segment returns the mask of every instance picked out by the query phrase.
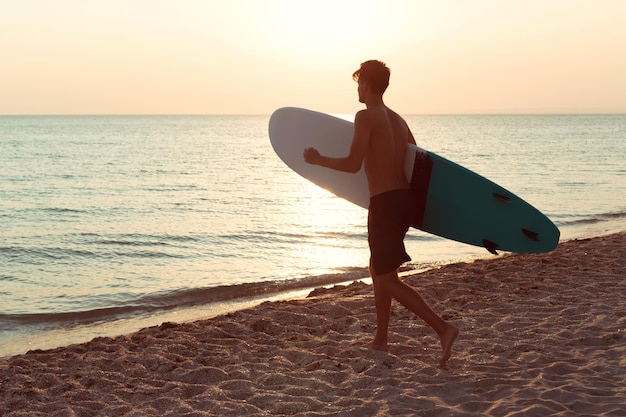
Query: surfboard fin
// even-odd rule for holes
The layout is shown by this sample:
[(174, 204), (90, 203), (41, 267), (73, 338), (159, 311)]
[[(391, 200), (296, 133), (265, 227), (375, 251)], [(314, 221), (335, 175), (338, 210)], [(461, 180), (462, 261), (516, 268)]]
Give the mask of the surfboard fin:
[(498, 255), (497, 250), (498, 246), (499, 245), (495, 243), (483, 238), (483, 246), (491, 253), (495, 255)]
[(493, 192), (492, 194), (497, 200), (508, 203), (510, 201), (510, 197), (499, 193)]
[(536, 232), (528, 230), (529, 229), (521, 228), (522, 231), (525, 236), (532, 240), (539, 242), (540, 240), (538, 236), (539, 234)]

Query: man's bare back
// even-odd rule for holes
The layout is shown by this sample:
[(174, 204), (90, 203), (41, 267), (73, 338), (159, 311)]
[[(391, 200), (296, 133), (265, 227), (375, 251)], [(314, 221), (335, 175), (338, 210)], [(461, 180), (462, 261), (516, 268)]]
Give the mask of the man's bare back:
[(365, 173), (368, 179), (370, 196), (374, 196), (388, 191), (400, 189), (409, 189), (410, 185), (404, 171), (404, 161), (408, 143), (415, 143), (412, 135), (405, 121), (396, 113), (383, 105), (363, 110), (357, 113), (355, 120), (355, 137), (360, 128), (369, 133), (369, 145), (364, 160)]

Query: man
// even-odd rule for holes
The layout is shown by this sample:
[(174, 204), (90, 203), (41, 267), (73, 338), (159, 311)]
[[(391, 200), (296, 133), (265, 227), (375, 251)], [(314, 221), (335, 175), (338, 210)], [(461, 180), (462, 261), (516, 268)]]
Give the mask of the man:
[(403, 118), (386, 106), (383, 101), (383, 95), (389, 83), (390, 70), (383, 62), (372, 60), (363, 63), (353, 75), (353, 79), (358, 82), (358, 100), (366, 105), (366, 109), (359, 111), (355, 116), (354, 133), (349, 155), (342, 158), (323, 157), (315, 148), (309, 148), (304, 151), (305, 162), (336, 170), (353, 173), (358, 172), (363, 164), (368, 181), (370, 200), (368, 219), (368, 241), (370, 248), (370, 271), (373, 282), (377, 320), (376, 334), (369, 346), (376, 350), (388, 351), (388, 330), (392, 298), (423, 319), (439, 336), (442, 349), (439, 365), (445, 365), (451, 354), (451, 347), (458, 334), (458, 329), (441, 318), (433, 311), (416, 290), (399, 279), (398, 266), (411, 259), (405, 250), (403, 241), (416, 209), (416, 200), (404, 172), (404, 158), (408, 143), (415, 143), (412, 133)]

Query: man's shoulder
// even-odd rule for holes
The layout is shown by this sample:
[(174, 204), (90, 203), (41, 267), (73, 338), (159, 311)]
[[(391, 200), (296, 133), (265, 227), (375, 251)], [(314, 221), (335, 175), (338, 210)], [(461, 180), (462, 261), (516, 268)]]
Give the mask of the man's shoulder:
[(404, 122), (404, 118), (399, 114), (393, 110), (389, 108), (387, 108), (387, 113), (389, 118)]
[(357, 112), (355, 116), (354, 122), (355, 126), (361, 129), (370, 129), (375, 123), (375, 119), (372, 114), (368, 109), (364, 109)]
[(355, 121), (361, 119), (367, 119), (371, 117), (371, 111), (370, 113), (369, 109), (362, 109), (357, 112), (355, 116)]
[(372, 109), (371, 108), (367, 109), (364, 109), (357, 112), (355, 118), (355, 122), (359, 121), (363, 122), (368, 121), (366, 122), (374, 123), (378, 122), (387, 118), (387, 112), (385, 108), (376, 108)]
[(382, 108), (368, 109), (359, 110), (356, 114), (355, 119), (355, 123), (375, 125), (382, 123), (386, 124), (386, 123), (390, 122), (395, 125), (398, 124), (406, 125), (406, 122), (403, 117), (398, 114), (398, 113), (387, 107)]

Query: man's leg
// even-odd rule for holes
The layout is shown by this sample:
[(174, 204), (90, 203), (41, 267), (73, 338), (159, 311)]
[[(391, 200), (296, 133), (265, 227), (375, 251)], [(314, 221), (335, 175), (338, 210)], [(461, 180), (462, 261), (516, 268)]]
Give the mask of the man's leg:
[(391, 310), (391, 302), (392, 298), (382, 281), (383, 278), (376, 276), (370, 260), (370, 274), (372, 278), (374, 292), (377, 321), (376, 333), (374, 339), (369, 346), (374, 349), (384, 351), (388, 351), (388, 328)]
[(375, 298), (377, 313), (377, 330), (375, 339), (371, 346), (375, 348), (375, 343), (384, 341), (384, 349), (379, 350), (387, 350), (387, 332), (390, 315), (390, 298), (395, 299), (408, 309), (424, 320), (439, 336), (442, 349), (442, 355), (440, 361), (440, 365), (445, 365), (451, 354), (451, 347), (459, 332), (457, 328), (449, 324), (434, 312), (418, 292), (398, 278), (397, 270), (384, 275), (375, 277), (372, 275), (374, 284)]

